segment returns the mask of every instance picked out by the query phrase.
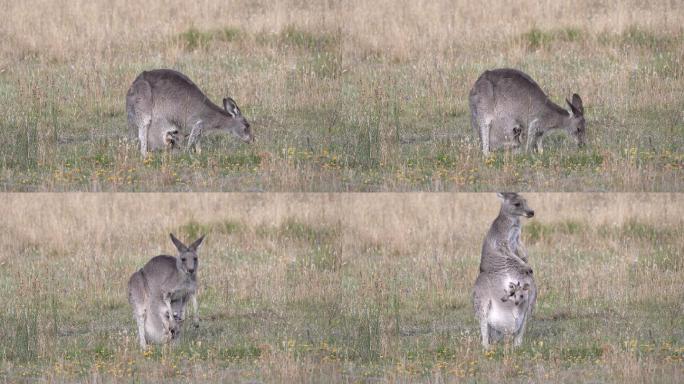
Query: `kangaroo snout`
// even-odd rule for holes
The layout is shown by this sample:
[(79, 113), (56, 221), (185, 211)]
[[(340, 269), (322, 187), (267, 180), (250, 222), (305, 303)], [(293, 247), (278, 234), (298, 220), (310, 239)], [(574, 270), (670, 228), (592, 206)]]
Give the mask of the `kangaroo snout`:
[(535, 214), (533, 210), (529, 210), (531, 211), (526, 212), (526, 217), (529, 218), (534, 217)]

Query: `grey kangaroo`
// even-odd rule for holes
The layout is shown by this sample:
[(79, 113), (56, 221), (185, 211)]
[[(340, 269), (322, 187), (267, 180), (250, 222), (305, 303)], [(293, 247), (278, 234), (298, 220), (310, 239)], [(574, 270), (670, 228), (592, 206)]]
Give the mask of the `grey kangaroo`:
[(544, 135), (553, 130), (562, 129), (575, 139), (578, 146), (583, 147), (586, 139), (584, 111), (581, 97), (574, 93), (571, 100), (566, 100), (570, 110), (566, 110), (551, 101), (531, 77), (517, 69), (496, 69), (484, 72), (474, 84), (469, 94), (469, 103), (471, 114), (471, 124), (480, 139), (482, 152), (486, 155), (492, 150), (501, 149), (518, 149), (523, 148), (527, 151), (535, 150), (542, 152), (542, 140)]
[(171, 304), (171, 295), (167, 293), (161, 294), (151, 294), (146, 276), (142, 269), (133, 274), (129, 280), (128, 285), (128, 300), (133, 309), (134, 318), (136, 322), (138, 331), (139, 345), (144, 350), (148, 344), (161, 344), (170, 342), (175, 336), (177, 325)]
[(531, 273), (532, 270), (527, 263), (527, 252), (521, 239), (521, 226), (520, 217), (530, 218), (534, 216), (534, 211), (528, 205), (526, 200), (517, 193), (505, 192), (496, 194), (501, 201), (501, 207), (498, 216), (493, 222), (483, 242), (480, 266), (480, 272), (489, 272), (513, 268), (523, 273)]
[(223, 98), (223, 108), (216, 106), (185, 74), (169, 69), (159, 69), (143, 72), (134, 80), (126, 95), (126, 106), (130, 136), (137, 130), (141, 153), (144, 157), (149, 151), (178, 148), (182, 147), (183, 141), (187, 138), (186, 149), (195, 148), (201, 136), (214, 132), (229, 132), (245, 142), (252, 142), (254, 138), (249, 124), (232, 98)]
[[(185, 317), (185, 308), (188, 302), (192, 302), (193, 308), (193, 322), (195, 326), (199, 326), (199, 315), (197, 299), (197, 280), (198, 258), (197, 251), (205, 236), (198, 239), (189, 246), (185, 245), (172, 234), (169, 234), (179, 253), (177, 257), (166, 255), (160, 255), (152, 258), (137, 272), (132, 276), (131, 281), (135, 279), (144, 281), (144, 295), (152, 297), (167, 297), (171, 308), (172, 324), (172, 335), (174, 339), (178, 339)], [(129, 281), (129, 299), (134, 308), (135, 315), (137, 306), (132, 303), (142, 301), (138, 298), (143, 295), (138, 288), (140, 284), (133, 290)]]
[[(473, 293), (473, 302), (476, 315), (480, 322), (483, 346), (487, 348), (491, 343), (500, 339), (502, 335), (510, 334), (514, 336), (514, 346), (521, 345), (527, 321), (536, 301), (536, 288), (532, 269), (527, 262), (528, 256), (521, 239), (520, 217), (531, 217), (535, 215), (524, 198), (516, 193), (497, 193), (502, 202), (499, 214), (492, 224), (483, 242), (479, 274), (476, 280)], [(501, 291), (511, 293), (512, 288), (513, 292), (502, 298)], [(512, 302), (507, 298), (513, 296)]]

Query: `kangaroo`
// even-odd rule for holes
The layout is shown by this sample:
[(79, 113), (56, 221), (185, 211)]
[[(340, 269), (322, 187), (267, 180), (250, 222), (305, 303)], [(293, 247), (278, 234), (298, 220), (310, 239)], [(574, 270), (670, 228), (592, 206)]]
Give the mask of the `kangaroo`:
[(177, 257), (166, 255), (155, 256), (147, 262), (139, 272), (145, 277), (146, 289), (150, 296), (169, 297), (171, 312), (174, 321), (173, 333), (174, 339), (178, 339), (185, 317), (185, 309), (188, 302), (192, 302), (193, 308), (193, 322), (195, 327), (199, 327), (199, 314), (197, 298), (197, 280), (198, 258), (197, 251), (205, 236), (198, 239), (189, 246), (185, 245), (172, 234), (170, 234), (171, 239), (179, 253)]
[(223, 108), (216, 106), (185, 74), (169, 69), (158, 69), (143, 72), (134, 80), (126, 95), (126, 106), (130, 136), (137, 130), (140, 143), (140, 152), (144, 156), (150, 151), (179, 148), (183, 139), (187, 138), (186, 149), (195, 148), (201, 136), (214, 132), (230, 132), (235, 136), (248, 143), (254, 140), (249, 124), (232, 98), (223, 98)]
[[(476, 315), (480, 321), (483, 347), (487, 348), (503, 334), (515, 335), (514, 346), (521, 345), (527, 321), (536, 303), (536, 288), (532, 269), (527, 262), (528, 256), (520, 237), (521, 233), (520, 217), (533, 217), (534, 213), (524, 198), (516, 193), (496, 193), (502, 202), (499, 214), (492, 224), (483, 242), (479, 274), (475, 283), (473, 302)], [(500, 289), (505, 289), (506, 296), (500, 297)], [(517, 288), (517, 284), (521, 284), (522, 293)], [(490, 333), (491, 328), (496, 332)]]
[(132, 307), (138, 330), (139, 342), (141, 349), (145, 349), (149, 343), (159, 344), (167, 343), (174, 339), (177, 328), (176, 318), (173, 315), (173, 310), (171, 304), (171, 295), (167, 293), (155, 295), (151, 294), (147, 278), (142, 269), (135, 272), (128, 281), (128, 296), (129, 302)]
[(515, 269), (524, 274), (531, 274), (532, 270), (527, 263), (528, 255), (521, 239), (521, 228), (520, 217), (530, 218), (534, 216), (534, 211), (528, 205), (526, 200), (517, 193), (505, 192), (496, 194), (502, 202), (499, 214), (492, 224), (483, 242), (480, 266), (480, 272), (493, 272), (502, 270)]
[(532, 78), (519, 70), (511, 69), (496, 69), (483, 72), (474, 84), (469, 94), (469, 100), (472, 127), (480, 138), (483, 154), (487, 155), (492, 150), (501, 149), (520, 149), (525, 142), (525, 150), (542, 152), (542, 138), (550, 131), (563, 129), (574, 139), (579, 147), (584, 147), (586, 138), (584, 111), (582, 101), (578, 94), (573, 94), (572, 101), (566, 100), (570, 110), (566, 110), (551, 101)]
[(487, 348), (504, 337), (514, 336), (514, 346), (520, 346), (522, 342), (526, 324), (536, 298), (536, 287), (531, 276), (524, 276), (520, 282), (513, 274), (481, 273), (476, 280), (473, 296), (473, 305), (480, 324), (483, 347)]

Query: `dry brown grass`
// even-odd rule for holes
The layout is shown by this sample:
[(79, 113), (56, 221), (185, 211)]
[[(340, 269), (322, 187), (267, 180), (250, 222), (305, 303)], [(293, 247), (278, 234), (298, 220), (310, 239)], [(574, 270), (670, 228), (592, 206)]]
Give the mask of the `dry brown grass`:
[[(151, 381), (161, 380), (318, 382), (323, 381), (413, 381), (566, 382), (589, 381), (622, 382), (680, 382), (684, 376), (684, 307), (681, 303), (684, 277), (683, 202), (680, 194), (526, 194), (538, 216), (525, 223), (524, 234), (540, 289), (538, 307), (523, 347), (515, 353), (503, 347), (483, 354), (470, 302), (470, 289), (475, 278), (482, 239), (499, 206), (494, 194), (9, 194), (0, 201), (4, 219), (0, 224), (0, 281), (6, 310), (0, 314), (0, 377), (4, 379)], [(144, 355), (136, 350), (133, 321), (126, 300), (125, 283), (129, 275), (153, 255), (171, 251), (170, 230), (187, 240), (205, 232), (209, 235), (200, 253), (201, 305), (202, 327), (188, 331), (179, 346), (155, 349)]]
[[(543, 2), (395, 1), (300, 2), (206, 1), (196, 3), (151, 1), (39, 1), (5, 2), (0, 12), (5, 43), (0, 46), (0, 112), (9, 143), (0, 149), (0, 182), (5, 190), (208, 190), (332, 191), (475, 190), (509, 189), (557, 191), (682, 191), (684, 122), (681, 112), (684, 7), (676, 1), (597, 2), (588, 0)], [(132, 144), (122, 140), (126, 133), (123, 94), (140, 70), (168, 66), (188, 73), (215, 101), (229, 93), (236, 99), (252, 122), (259, 142), (251, 147), (241, 146), (229, 138), (212, 141), (203, 155), (160, 157), (142, 164)], [(556, 102), (578, 91), (586, 103), (591, 147), (579, 152), (565, 139), (548, 139), (549, 148), (543, 156), (496, 156), (484, 162), (477, 150), (469, 124), (466, 94), (483, 69), (504, 66), (520, 67), (532, 75)]]

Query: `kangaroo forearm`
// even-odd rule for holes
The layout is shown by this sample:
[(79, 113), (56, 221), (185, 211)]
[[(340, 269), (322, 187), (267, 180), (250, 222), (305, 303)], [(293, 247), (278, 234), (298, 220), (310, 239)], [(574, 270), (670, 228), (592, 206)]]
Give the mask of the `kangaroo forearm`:
[(526, 250), (523, 246), (522, 244), (519, 244), (517, 248), (515, 250), (514, 254), (518, 257), (524, 262), (527, 263), (528, 259), (527, 251)]

